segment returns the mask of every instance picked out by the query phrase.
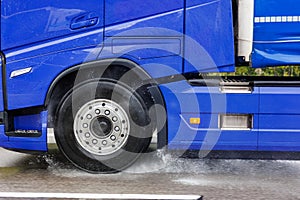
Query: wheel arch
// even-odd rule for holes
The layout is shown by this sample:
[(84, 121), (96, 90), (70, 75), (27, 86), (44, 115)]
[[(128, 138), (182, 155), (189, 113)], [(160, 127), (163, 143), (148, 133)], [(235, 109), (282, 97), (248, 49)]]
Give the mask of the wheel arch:
[(69, 76), (73, 76), (77, 74), (78, 70), (82, 68), (92, 68), (110, 65), (118, 65), (131, 69), (135, 67), (136, 67), (141, 70), (142, 73), (150, 79), (151, 79), (150, 75), (142, 69), (139, 65), (132, 61), (131, 60), (118, 58), (119, 59), (109, 59), (93, 61), (73, 66), (65, 70), (58, 75), (51, 84), (48, 90), (45, 100), (45, 106), (48, 106), (51, 100), (51, 97), (56, 87), (60, 84), (62, 80)]
[[(105, 76), (116, 80), (121, 77), (130, 70), (133, 70), (136, 75), (140, 80), (131, 80), (134, 81), (141, 81), (145, 84), (149, 84), (149, 89), (152, 98), (155, 104), (161, 104), (165, 109), (165, 102), (162, 93), (155, 80), (141, 67), (136, 63), (132, 61), (127, 59), (118, 58), (116, 59), (111, 59), (99, 60), (81, 64), (69, 68), (64, 71), (57, 76), (52, 83), (49, 88), (46, 97), (45, 102), (45, 106), (48, 110), (48, 127), (54, 127), (55, 118), (55, 114), (58, 107), (64, 95), (71, 90), (75, 85), (87, 80), (90, 78), (102, 78), (100, 77), (94, 77), (99, 73)], [(158, 134), (158, 147), (164, 147), (167, 143), (167, 130), (166, 125), (162, 129)], [(78, 72), (83, 72), (84, 75), (77, 80), (76, 79)], [(97, 71), (97, 73), (87, 73), (91, 71)]]

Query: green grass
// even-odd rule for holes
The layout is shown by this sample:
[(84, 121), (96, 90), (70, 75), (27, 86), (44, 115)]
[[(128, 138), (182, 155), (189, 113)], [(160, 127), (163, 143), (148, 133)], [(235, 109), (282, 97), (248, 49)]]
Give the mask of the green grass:
[(245, 67), (247, 66), (243, 67), (236, 67), (236, 71), (231, 73), (210, 73), (209, 75), (215, 76), (213, 75), (222, 76), (269, 76), (288, 77), (300, 77), (300, 66), (281, 66), (277, 67), (257, 68)]

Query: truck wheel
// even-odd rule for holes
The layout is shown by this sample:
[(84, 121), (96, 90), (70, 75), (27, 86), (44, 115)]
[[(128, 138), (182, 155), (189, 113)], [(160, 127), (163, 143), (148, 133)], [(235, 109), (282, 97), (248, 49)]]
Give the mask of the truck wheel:
[(56, 114), (55, 135), (59, 149), (73, 164), (81, 169), (91, 172), (98, 173), (108, 173), (120, 171), (131, 165), (138, 157), (141, 152), (148, 148), (151, 139), (153, 128), (151, 128), (151, 121), (144, 101), (137, 92), (135, 92), (125, 86), (108, 81), (101, 81), (99, 82), (92, 82), (81, 85), (65, 96), (61, 102)]

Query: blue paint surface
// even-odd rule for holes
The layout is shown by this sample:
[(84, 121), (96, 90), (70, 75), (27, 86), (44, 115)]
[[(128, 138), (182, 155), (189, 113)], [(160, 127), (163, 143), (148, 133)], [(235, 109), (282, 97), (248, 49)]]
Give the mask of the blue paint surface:
[[(254, 22), (254, 38), (252, 58), (252, 63), (253, 67), (279, 66), (284, 65), (291, 65), (300, 64), (299, 48), (300, 42), (300, 27), (299, 25), (300, 21), (299, 17), (300, 15), (299, 11), (300, 7), (300, 4), (293, 0), (255, 0), (255, 14), (254, 12), (255, 18), (262, 17), (263, 22)], [(292, 17), (290, 22), (289, 17)]]
[(231, 1), (225, 0), (186, 0), (186, 8), (185, 29), (186, 33), (185, 44), (185, 65), (184, 72), (195, 72), (199, 71), (204, 72), (230, 72), (234, 71), (234, 44), (232, 18), (231, 5)]
[[(47, 111), (43, 111), (38, 115), (26, 116), (17, 118), (16, 123), (15, 121), (16, 128), (19, 128), (25, 130), (32, 130), (32, 128), (34, 128), (42, 133), (40, 137), (18, 137), (6, 136), (4, 132), (4, 125), (0, 126), (0, 141), (1, 147), (7, 148), (10, 149), (29, 150), (38, 151), (46, 151), (48, 150), (47, 145), (47, 125), (48, 113)], [(18, 124), (22, 119), (23, 121), (22, 125)]]
[[(3, 99), (4, 101), (3, 97), (4, 99), (3, 94), (3, 83), (2, 85), (3, 79), (2, 74), (2, 70), (0, 72), (0, 111), (4, 111), (4, 106)], [(0, 58), (0, 62), (1, 70), (3, 67), (2, 58), (1, 60)]]

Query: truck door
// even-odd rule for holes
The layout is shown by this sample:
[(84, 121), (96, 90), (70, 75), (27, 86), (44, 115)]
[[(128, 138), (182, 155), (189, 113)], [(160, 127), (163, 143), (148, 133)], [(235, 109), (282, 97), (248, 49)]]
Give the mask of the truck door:
[[(86, 48), (101, 47), (103, 41), (104, 9), (104, 0), (91, 0), (87, 1), (75, 0), (49, 0), (45, 1), (35, 0), (28, 1), (18, 0), (3, 0), (1, 3), (1, 50), (6, 58), (5, 73), (2, 77), (6, 80), (5, 85), (5, 110), (13, 116), (8, 125), (13, 124), (13, 127), (6, 131), (6, 136), (9, 136), (9, 143), (1, 145), (10, 148), (15, 148), (29, 150), (45, 150), (46, 142), (46, 132), (43, 131), (45, 126), (41, 127), (34, 126), (33, 122), (46, 120), (48, 115), (42, 112), (39, 116), (32, 112), (40, 112), (30, 108), (43, 106), (49, 87), (56, 76), (69, 67), (79, 64), (86, 61), (86, 55), (90, 55)], [(41, 136), (28, 136), (18, 130), (33, 130), (37, 133), (42, 132)], [(15, 112), (28, 107), (26, 116), (20, 112)], [(0, 113), (3, 109), (3, 105), (0, 103)], [(34, 119), (31, 126), (29, 118)], [(15, 113), (11, 114), (12, 109)], [(21, 134), (15, 134), (19, 131)]]
[(26, 2), (21, 0), (9, 1), (10, 0), (5, 0), (1, 2), (2, 11), (1, 14), (2, 15), (1, 28), (1, 50), (5, 50), (17, 48), (24, 48), (24, 47), (48, 40), (59, 38), (71, 34), (76, 34), (95, 28), (103, 26), (103, 10), (104, 0), (76, 1), (69, 0), (59, 1), (55, 0), (45, 1), (34, 0)]
[[(59, 1), (55, 0), (45, 1), (34, 0), (27, 2), (20, 0), (11, 1), (5, 0), (1, 2), (1, 50), (6, 56), (7, 89), (8, 109), (17, 109), (42, 105), (45, 98), (45, 93), (54, 77), (67, 67), (81, 63), (85, 61), (80, 53), (73, 55), (62, 55), (62, 53), (73, 50), (73, 53), (80, 48), (98, 46), (102, 45), (103, 35), (104, 11), (104, 0), (91, 0), (86, 2), (78, 0), (67, 0)], [(12, 77), (16, 73), (27, 69), (27, 73), (21, 73), (21, 75)]]

